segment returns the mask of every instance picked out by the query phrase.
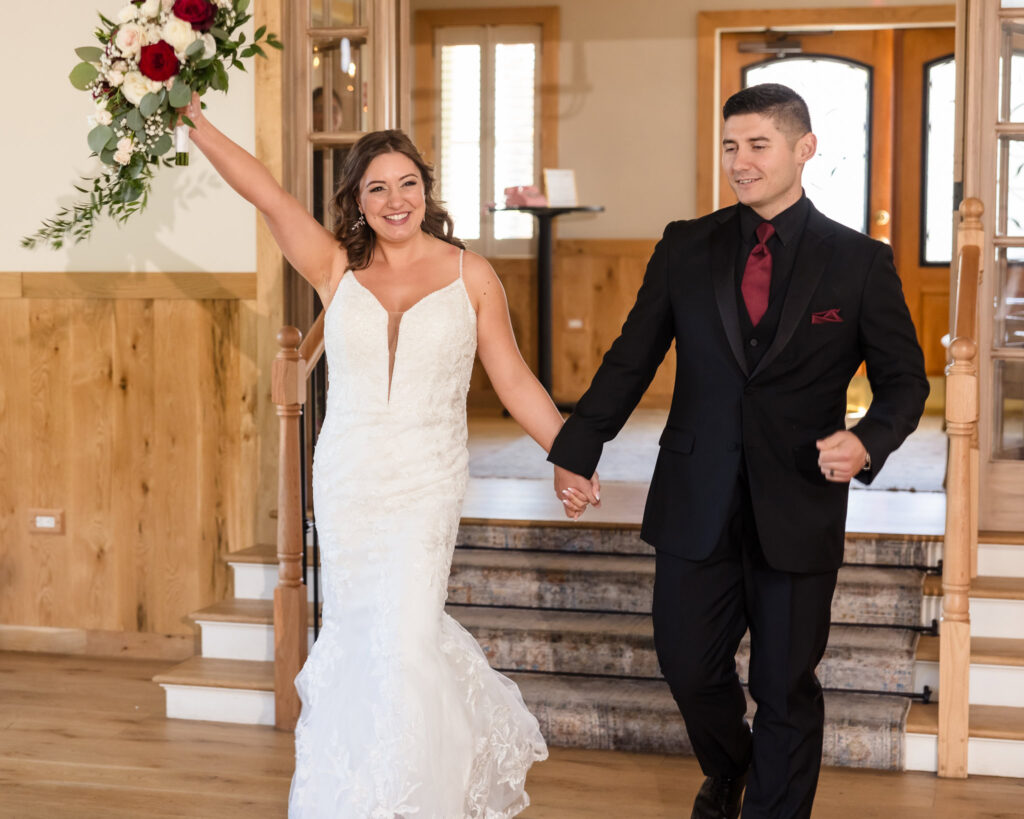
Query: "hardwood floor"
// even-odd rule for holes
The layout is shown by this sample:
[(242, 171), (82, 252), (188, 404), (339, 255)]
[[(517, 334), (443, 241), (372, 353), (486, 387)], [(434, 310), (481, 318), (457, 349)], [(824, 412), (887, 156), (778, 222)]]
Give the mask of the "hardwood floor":
[[(168, 665), (163, 661), (0, 652), (0, 816), (21, 819), (76, 819), (80, 817), (209, 817), (218, 819), (284, 817), (292, 765), (293, 737), (267, 728), (163, 719), (163, 691), (149, 679)], [(647, 819), (688, 816), (690, 801), (703, 777), (692, 758), (552, 748), (550, 761), (534, 767), (527, 782), (534, 804), (521, 815), (527, 819), (567, 819), (605, 817)], [(929, 774), (901, 774), (845, 769), (825, 769), (822, 774), (814, 816), (819, 819), (899, 816), (903, 819), (955, 819), (1017, 816), (1024, 797), (1024, 780), (977, 777), (964, 781), (941, 780)]]

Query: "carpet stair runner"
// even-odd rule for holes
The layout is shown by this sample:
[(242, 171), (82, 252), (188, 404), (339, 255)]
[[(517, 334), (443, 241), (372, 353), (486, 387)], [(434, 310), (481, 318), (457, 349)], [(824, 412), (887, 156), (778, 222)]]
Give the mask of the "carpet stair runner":
[[(449, 612), (479, 640), (492, 665), (516, 680), (551, 745), (678, 753), (690, 752), (685, 729), (657, 666), (649, 615), (654, 567), (653, 551), (640, 541), (636, 527), (465, 523), (460, 532), (449, 584)], [(913, 685), (926, 565), (935, 565), (942, 546), (935, 538), (850, 536), (833, 606), (834, 628), (818, 673), (826, 692), (825, 764), (895, 769), (903, 768), (903, 733)], [(258, 546), (229, 557), (234, 565), (263, 570), (267, 578), (256, 598), (228, 600), (193, 615), (203, 626), (203, 654), (156, 678), (169, 690), (187, 685), (227, 686), (237, 665), (240, 688), (267, 698), (272, 690), (272, 593), (276, 566), (273, 546)], [(215, 626), (238, 623), (258, 632), (255, 638), (215, 638)], [(736, 657), (741, 680), (746, 678), (748, 646), (745, 639)]]

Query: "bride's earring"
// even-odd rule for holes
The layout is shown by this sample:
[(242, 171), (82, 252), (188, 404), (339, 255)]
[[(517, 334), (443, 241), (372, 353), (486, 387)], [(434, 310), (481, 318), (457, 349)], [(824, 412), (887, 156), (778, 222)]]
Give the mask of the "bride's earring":
[(351, 233), (362, 228), (365, 224), (365, 220), (364, 216), (362, 212), (360, 212), (359, 218), (353, 223), (350, 229)]

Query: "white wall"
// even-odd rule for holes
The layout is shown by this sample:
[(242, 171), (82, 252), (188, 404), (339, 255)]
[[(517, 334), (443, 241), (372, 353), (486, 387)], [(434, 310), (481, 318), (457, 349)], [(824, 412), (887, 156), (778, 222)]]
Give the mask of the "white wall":
[[(600, 215), (560, 217), (560, 238), (656, 238), (669, 220), (696, 216), (696, 125), (697, 12), (765, 8), (804, 8), (943, 4), (922, 0), (730, 0), (720, 3), (702, 0), (487, 0), (486, 6), (520, 6), (553, 5), (561, 8), (559, 165), (575, 169), (580, 203), (605, 205), (606, 211)], [(472, 0), (412, 0), (411, 10), (474, 7)]]
[[(31, 3), (5, 3), (6, 41), (0, 52), (0, 70), (5, 78), (4, 124), (0, 131), (3, 194), (0, 200), (0, 271), (181, 271), (250, 272), (256, 269), (256, 212), (220, 180), (195, 148), (188, 168), (161, 169), (145, 212), (119, 228), (108, 220), (99, 225), (90, 241), (57, 251), (21, 249), (19, 238), (33, 231), (61, 205), (74, 201), (72, 186), (82, 174), (91, 176), (99, 160), (89, 160), (86, 119), (93, 107), (87, 94), (73, 88), (66, 77), (77, 61), (74, 48), (93, 44), (97, 10), (113, 19), (124, 0), (36, 0)], [(253, 72), (231, 72), (230, 94), (210, 93), (206, 97), (209, 117), (230, 136), (251, 151), (254, 143), (254, 95)]]

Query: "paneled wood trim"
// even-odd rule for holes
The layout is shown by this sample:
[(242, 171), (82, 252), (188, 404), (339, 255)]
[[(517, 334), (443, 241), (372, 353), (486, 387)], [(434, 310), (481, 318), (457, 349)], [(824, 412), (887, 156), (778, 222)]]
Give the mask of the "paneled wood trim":
[(413, 28), (413, 49), (415, 70), (412, 93), (415, 109), (410, 131), (414, 142), (429, 162), (436, 164), (436, 147), (437, 125), (434, 114), (434, 101), (439, 91), (435, 86), (434, 30), (438, 27), (456, 25), (474, 26), (487, 25), (540, 25), (542, 30), (540, 112), (541, 167), (558, 167), (558, 116), (559, 74), (560, 9), (554, 5), (537, 7), (473, 8), (417, 11)]
[(22, 273), (17, 273), (4, 272), (0, 274), (0, 298), (20, 298), (22, 294)]
[(567, 256), (576, 255), (611, 255), (634, 256), (648, 256), (652, 254), (656, 244), (657, 239), (574, 239), (558, 240), (555, 245), (555, 254)]
[[(34, 272), (19, 274), (0, 274), (0, 293), (8, 297), (59, 299), (63, 298), (116, 299), (235, 299), (250, 300), (256, 298), (257, 282), (255, 273), (125, 273), (90, 272)], [(7, 277), (18, 277), (19, 292), (7, 294)]]
[(720, 120), (719, 78), (720, 62), (720, 34), (724, 31), (760, 30), (804, 27), (853, 28), (902, 28), (952, 25), (955, 19), (955, 6), (951, 4), (889, 7), (797, 9), (779, 10), (758, 9), (698, 13), (697, 120), (700, 124), (698, 134), (697, 213), (708, 213), (715, 209), (718, 198), (716, 190)]
[(0, 651), (8, 651), (131, 658), (135, 659), (184, 660), (198, 653), (197, 636), (162, 634), (146, 632), (95, 630), (14, 625), (0, 625)]

